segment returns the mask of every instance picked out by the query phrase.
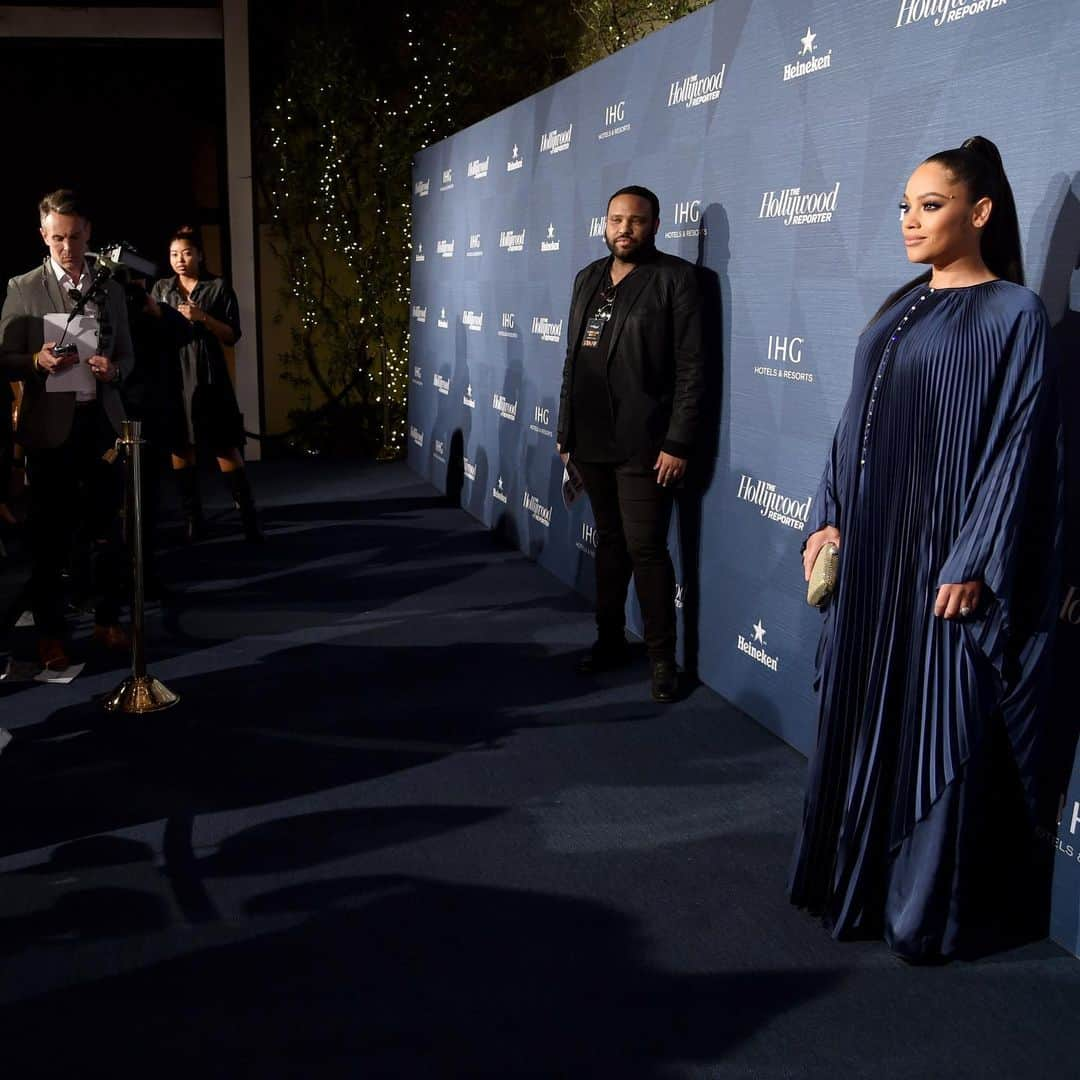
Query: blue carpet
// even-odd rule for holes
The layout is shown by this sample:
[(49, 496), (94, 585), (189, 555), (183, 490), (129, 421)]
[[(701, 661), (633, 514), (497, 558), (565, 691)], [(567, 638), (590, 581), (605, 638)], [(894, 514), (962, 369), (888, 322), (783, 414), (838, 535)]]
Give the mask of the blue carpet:
[[(649, 701), (645, 665), (587, 683), (573, 676), (573, 656), (593, 638), (587, 605), (399, 467), (265, 465), (252, 469), (269, 536), (262, 549), (241, 543), (234, 514), (218, 496), (208, 543), (163, 551), (160, 566), (175, 595), (149, 618), (151, 671), (183, 696), (176, 710), (136, 720), (107, 717), (95, 703), (125, 672), (86, 648), (87, 670), (68, 687), (0, 683), (0, 722), (17, 736), (0, 757), (0, 1068), (6, 1078), (126, 1075), (241, 1077), (1013, 1077), (1073, 1076), (1080, 1011), (1080, 965), (1049, 942), (939, 969), (908, 969), (875, 942), (840, 945), (784, 899), (785, 874), (800, 810), (804, 763), (800, 756), (703, 687), (667, 709)], [(0, 577), (7, 607), (15, 603), (21, 570), (16, 560)], [(26, 651), (29, 631), (14, 631), (10, 648)]]

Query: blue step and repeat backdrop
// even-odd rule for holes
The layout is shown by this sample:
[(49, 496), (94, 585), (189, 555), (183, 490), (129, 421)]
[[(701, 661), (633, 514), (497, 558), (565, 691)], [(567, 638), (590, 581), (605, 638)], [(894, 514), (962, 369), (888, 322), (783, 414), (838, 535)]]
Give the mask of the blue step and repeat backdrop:
[[(658, 247), (701, 265), (708, 304), (709, 366), (717, 419), (699, 464), (700, 486), (685, 498), (673, 530), (683, 645), (705, 683), (805, 753), (814, 740), (813, 664), (820, 617), (806, 605), (798, 550), (829, 442), (848, 390), (856, 335), (886, 294), (913, 274), (899, 241), (897, 204), (909, 174), (925, 157), (977, 132), (998, 142), (1017, 196), (1029, 285), (1041, 293), (1065, 350), (1062, 397), (1069, 425), (1080, 415), (1080, 123), (1080, 4), (1073, 0), (721, 0), (649, 38), (417, 155), (414, 166), (409, 423), (409, 465), (437, 486), (460, 489), (464, 507), (586, 596), (593, 592), (593, 523), (586, 499), (564, 508), (554, 438), (571, 287), (577, 269), (604, 253), (603, 218), (609, 193), (631, 182), (652, 188), (662, 200)], [(1054, 935), (1075, 952), (1080, 938), (1080, 776), (1073, 774), (1056, 836)], [(1062, 652), (1080, 658), (1080, 543), (1073, 528), (1062, 614)], [(1061, 687), (1063, 758), (1073, 754), (1080, 688), (1075, 678)], [(1080, 455), (1070, 427), (1072, 469)], [(1080, 517), (1072, 484), (1071, 520)]]

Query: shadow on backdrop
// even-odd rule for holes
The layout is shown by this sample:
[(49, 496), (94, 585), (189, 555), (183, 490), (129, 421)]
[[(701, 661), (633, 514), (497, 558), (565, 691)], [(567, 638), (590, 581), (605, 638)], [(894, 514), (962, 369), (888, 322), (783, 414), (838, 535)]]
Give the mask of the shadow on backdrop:
[(727, 281), (730, 256), (730, 228), (726, 211), (720, 204), (710, 204), (701, 216), (702, 231), (698, 241), (697, 273), (702, 303), (703, 346), (705, 361), (705, 389), (702, 403), (699, 435), (687, 476), (677, 496), (680, 559), (682, 570), (683, 648), (683, 668), (690, 679), (697, 679), (701, 629), (700, 586), (704, 497), (713, 480), (719, 451), (721, 410), (723, 401), (725, 352), (724, 345), (724, 300), (721, 283)]
[[(1080, 730), (1080, 713), (1077, 709), (1077, 673), (1080, 669), (1080, 407), (1080, 190), (1080, 172), (1070, 177), (1063, 174), (1055, 176), (1037, 218), (1045, 218), (1049, 234), (1045, 269), (1038, 291), (1046, 304), (1059, 354), (1059, 396), (1062, 418), (1065, 465), (1064, 544), (1064, 589), (1056, 649), (1055, 718), (1059, 732), (1050, 754), (1052, 773), (1048, 787), (1055, 797), (1055, 805), (1047, 808), (1045, 826), (1050, 836), (1063, 836), (1065, 845), (1077, 839), (1073, 802), (1080, 797), (1074, 778)], [(1080, 869), (1059, 850), (1054, 867), (1052, 930), (1056, 939), (1074, 952), (1080, 951)]]

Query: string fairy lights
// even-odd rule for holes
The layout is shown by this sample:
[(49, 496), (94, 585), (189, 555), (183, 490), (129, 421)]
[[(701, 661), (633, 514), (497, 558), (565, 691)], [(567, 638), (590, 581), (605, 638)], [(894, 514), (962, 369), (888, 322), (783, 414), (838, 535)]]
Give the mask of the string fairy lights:
[[(269, 190), (274, 249), (282, 261), (288, 280), (286, 296), (298, 313), (282, 375), (302, 392), (307, 409), (338, 399), (368, 409), (361, 422), (375, 431), (383, 457), (402, 453), (407, 434), (410, 274), (412, 246), (411, 180), (412, 154), (452, 131), (451, 97), (457, 49), (445, 39), (436, 51), (414, 31), (411, 9), (401, 12), (405, 63), (371, 70), (357, 63), (356, 52), (345, 35), (295, 44), (292, 64), (271, 111), (270, 138), (273, 166)], [(399, 73), (397, 83), (384, 77), (389, 70)]]

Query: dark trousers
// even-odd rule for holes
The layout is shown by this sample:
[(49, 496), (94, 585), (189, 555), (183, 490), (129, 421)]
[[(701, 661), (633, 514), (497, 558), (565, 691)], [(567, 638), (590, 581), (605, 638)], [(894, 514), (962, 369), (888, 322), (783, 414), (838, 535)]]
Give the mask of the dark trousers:
[(2, 387), (0, 391), (0, 503), (7, 503), (11, 494), (11, 478), (14, 450), (12, 415), (13, 402), (9, 393), (5, 393), (6, 387)]
[(29, 450), (28, 459), (30, 493), (28, 531), (33, 561), (30, 588), (33, 613), (40, 635), (60, 638), (65, 632), (62, 572), (80, 546), (88, 547), (92, 554), (95, 591), (98, 595), (95, 614), (97, 624), (117, 624), (125, 593), (124, 562), (120, 537), (120, 512), (123, 479), (120, 462), (107, 463), (102, 456), (114, 445), (116, 437), (99, 403), (76, 406), (72, 428), (67, 440), (60, 447)]
[(645, 641), (650, 658), (674, 661), (676, 636), (675, 591), (674, 572), (667, 545), (672, 503), (671, 492), (657, 483), (655, 472), (637, 463), (604, 464), (578, 462), (596, 522), (597, 627), (601, 640), (619, 639), (624, 633), (626, 595), (632, 575), (643, 615)]

